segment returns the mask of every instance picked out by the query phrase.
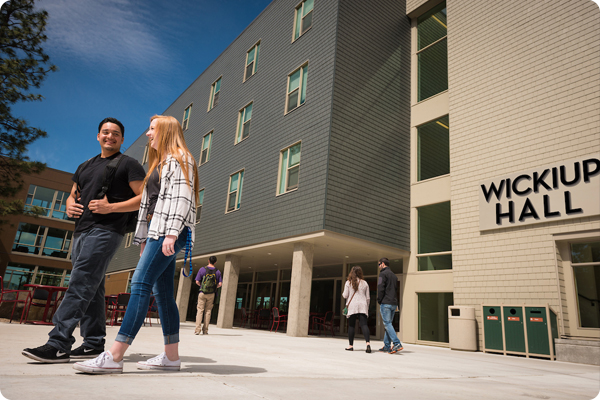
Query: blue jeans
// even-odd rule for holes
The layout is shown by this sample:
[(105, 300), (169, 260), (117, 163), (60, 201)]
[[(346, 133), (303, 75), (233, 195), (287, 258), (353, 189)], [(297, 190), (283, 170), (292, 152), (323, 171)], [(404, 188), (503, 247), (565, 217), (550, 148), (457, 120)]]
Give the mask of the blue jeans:
[(384, 338), (384, 347), (391, 348), (391, 344), (396, 345), (401, 345), (401, 343), (397, 336), (395, 329), (392, 323), (395, 312), (397, 306), (389, 304), (380, 304), (380, 312), (384, 326), (385, 331)]
[(126, 343), (130, 345), (133, 341), (143, 323), (148, 311), (151, 292), (155, 296), (162, 327), (165, 344), (179, 343), (179, 332), (180, 322), (178, 309), (174, 297), (174, 279), (177, 253), (186, 246), (188, 229), (184, 228), (175, 243), (173, 256), (165, 256), (162, 251), (162, 245), (165, 237), (161, 237), (157, 240), (151, 238), (147, 240), (145, 248), (134, 273), (131, 284), (131, 294), (121, 327), (115, 341)]
[(105, 273), (112, 258), (121, 243), (123, 236), (115, 232), (99, 228), (94, 228), (87, 231), (75, 234), (73, 240), (71, 259), (73, 267), (68, 288), (60, 305), (53, 317), (54, 327), (50, 333), (48, 343), (59, 350), (69, 354), (75, 339), (72, 334), (78, 323), (80, 323), (80, 333), (83, 338), (86, 347), (103, 351), (106, 336), (105, 299)]

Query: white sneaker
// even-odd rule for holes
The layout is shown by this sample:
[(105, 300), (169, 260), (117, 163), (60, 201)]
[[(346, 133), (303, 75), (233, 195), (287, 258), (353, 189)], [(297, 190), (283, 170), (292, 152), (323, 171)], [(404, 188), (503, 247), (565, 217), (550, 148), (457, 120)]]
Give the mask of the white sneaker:
[(77, 362), (72, 366), (76, 370), (91, 374), (119, 374), (123, 372), (123, 361), (115, 362), (112, 355), (109, 351), (105, 351), (99, 355), (94, 359), (82, 362)]
[(137, 363), (137, 369), (156, 370), (172, 370), (176, 371), (180, 370), (181, 363), (180, 359), (174, 361), (170, 361), (167, 357), (165, 351), (159, 355), (149, 359), (146, 361), (141, 361)]

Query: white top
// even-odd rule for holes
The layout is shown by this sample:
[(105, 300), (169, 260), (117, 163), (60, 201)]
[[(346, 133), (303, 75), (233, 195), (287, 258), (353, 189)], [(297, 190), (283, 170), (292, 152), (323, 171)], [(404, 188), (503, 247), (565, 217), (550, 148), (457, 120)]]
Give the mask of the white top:
[[(350, 282), (351, 281), (346, 281), (344, 291), (342, 295), (346, 300), (346, 305), (348, 308), (348, 312), (347, 316), (355, 314), (366, 314), (368, 317), (369, 311), (370, 297), (370, 293), (368, 284), (364, 280), (360, 280), (356, 294)], [(347, 305), (351, 298), (352, 300), (349, 306)]]

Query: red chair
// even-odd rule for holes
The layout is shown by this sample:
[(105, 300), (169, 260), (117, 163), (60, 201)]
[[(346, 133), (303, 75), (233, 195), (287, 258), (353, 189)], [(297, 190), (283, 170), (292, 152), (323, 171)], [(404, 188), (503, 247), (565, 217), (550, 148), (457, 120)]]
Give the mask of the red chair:
[(13, 317), (17, 304), (23, 304), (22, 315), (23, 315), (27, 303), (31, 292), (28, 290), (4, 290), (3, 281), (2, 276), (0, 276), (0, 305), (4, 303), (14, 303), (9, 322), (11, 324)]
[(114, 326), (118, 317), (118, 314), (124, 314), (126, 311), (129, 299), (130, 299), (130, 293), (119, 293), (117, 296), (116, 300), (115, 307), (113, 310), (111, 318), (111, 326)]
[(59, 292), (54, 292), (50, 300), (48, 300), (49, 295), (49, 291), (41, 288), (34, 288), (32, 293), (31, 291), (28, 297), (27, 303), (22, 314), (20, 323), (27, 323), (27, 319), (29, 315), (30, 308), (33, 304), (33, 306), (42, 307), (46, 307), (48, 301), (50, 301), (50, 304), (48, 308), (48, 312), (50, 316), (52, 315), (57, 306), (58, 302), (57, 303)]
[[(152, 326), (151, 321), (152, 313), (156, 313), (157, 322), (159, 321), (158, 310), (157, 304), (154, 296), (151, 296), (147, 314), (145, 319), (148, 319), (150, 326)], [(144, 326), (146, 322), (144, 320)]]
[(332, 335), (335, 336), (334, 329), (334, 320), (335, 314), (331, 311), (327, 311), (324, 317), (313, 317), (313, 327), (319, 326), (319, 337), (323, 330), (330, 330)]
[(287, 315), (281, 314), (280, 314), (278, 309), (277, 307), (273, 307), (272, 312), (273, 321), (271, 329), (271, 333), (273, 331), (273, 327), (275, 327), (275, 323), (277, 323), (277, 328), (276, 326), (275, 332), (277, 332), (280, 323), (286, 324), (287, 326)]
[(257, 321), (257, 325), (259, 329), (262, 327), (263, 323), (266, 323), (266, 327), (268, 328), (268, 325), (271, 321), (271, 313), (269, 309), (260, 309), (258, 313)]

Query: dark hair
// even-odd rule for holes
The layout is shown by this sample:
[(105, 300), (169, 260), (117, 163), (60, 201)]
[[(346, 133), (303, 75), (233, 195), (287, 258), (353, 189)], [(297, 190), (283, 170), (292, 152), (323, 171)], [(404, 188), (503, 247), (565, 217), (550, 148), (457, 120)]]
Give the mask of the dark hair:
[(389, 260), (386, 258), (381, 258), (379, 261), (379, 263), (382, 263), (385, 264), (388, 268), (390, 264), (389, 265)]
[(209, 262), (212, 266), (213, 265), (217, 262), (217, 258), (214, 256), (210, 256), (209, 258)]
[(98, 128), (98, 132), (100, 132), (102, 128), (102, 126), (106, 123), (113, 123), (119, 126), (122, 135), (124, 138), (124, 133), (125, 129), (123, 125), (120, 121), (115, 118), (109, 117), (107, 117), (101, 121)]
[(363, 272), (361, 267), (357, 265), (353, 266), (349, 274), (347, 279), (351, 284), (354, 289), (354, 291), (358, 291), (359, 281), (364, 278), (363, 277)]

